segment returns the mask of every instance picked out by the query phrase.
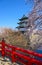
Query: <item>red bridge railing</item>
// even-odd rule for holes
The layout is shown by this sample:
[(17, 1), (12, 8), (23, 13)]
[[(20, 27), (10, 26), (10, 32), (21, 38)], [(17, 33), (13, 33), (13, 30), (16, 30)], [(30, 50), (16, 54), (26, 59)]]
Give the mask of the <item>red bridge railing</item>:
[(9, 44), (6, 44), (4, 40), (3, 39), (1, 43), (0, 41), (0, 51), (2, 55), (2, 57), (3, 57), (7, 56), (11, 58), (12, 62), (17, 62), (17, 61), (23, 64), (24, 65), (42, 65), (42, 59), (41, 61), (36, 59), (35, 57), (37, 57), (42, 58), (42, 54), (39, 54), (35, 52), (28, 50), (28, 51), (21, 48), (16, 47)]

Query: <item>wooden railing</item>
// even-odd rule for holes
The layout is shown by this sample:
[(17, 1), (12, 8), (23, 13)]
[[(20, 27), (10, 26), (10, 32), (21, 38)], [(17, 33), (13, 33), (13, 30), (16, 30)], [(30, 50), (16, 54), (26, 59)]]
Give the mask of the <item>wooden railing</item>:
[(41, 58), (42, 58), (42, 54), (39, 54), (35, 52), (28, 50), (27, 50), (17, 47), (14, 46), (9, 44), (6, 44), (4, 40), (3, 39), (1, 43), (0, 41), (0, 53), (2, 54), (2, 58), (3, 57), (7, 56), (11, 58), (12, 62), (17, 62), (17, 61), (23, 64), (24, 65), (42, 65), (42, 59), (41, 61), (36, 59), (36, 57)]

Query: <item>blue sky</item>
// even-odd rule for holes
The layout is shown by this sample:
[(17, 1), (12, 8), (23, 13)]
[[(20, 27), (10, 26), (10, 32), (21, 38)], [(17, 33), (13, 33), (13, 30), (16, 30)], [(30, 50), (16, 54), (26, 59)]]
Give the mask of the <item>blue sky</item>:
[(20, 21), (17, 19), (21, 18), (25, 13), (26, 15), (32, 10), (33, 4), (33, 2), (28, 2), (27, 6), (25, 3), (25, 0), (0, 0), (0, 27), (7, 27), (15, 29), (15, 26), (16, 28), (18, 24), (16, 23)]

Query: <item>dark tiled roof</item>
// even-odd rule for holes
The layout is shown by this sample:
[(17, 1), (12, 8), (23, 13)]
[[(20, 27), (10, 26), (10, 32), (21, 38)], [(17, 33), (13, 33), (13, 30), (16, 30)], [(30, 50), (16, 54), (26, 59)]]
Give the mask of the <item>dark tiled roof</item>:
[(28, 17), (24, 15), (23, 16), (20, 20), (19, 18), (20, 21), (27, 19), (28, 19)]

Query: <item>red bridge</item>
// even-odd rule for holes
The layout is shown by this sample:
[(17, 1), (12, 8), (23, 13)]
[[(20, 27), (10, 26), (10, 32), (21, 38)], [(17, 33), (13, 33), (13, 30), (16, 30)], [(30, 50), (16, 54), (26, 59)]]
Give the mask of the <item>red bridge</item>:
[(6, 44), (4, 40), (3, 39), (1, 43), (0, 41), (0, 52), (2, 56), (3, 57), (7, 56), (11, 58), (12, 62), (17, 62), (17, 61), (23, 64), (24, 65), (42, 65), (42, 59), (41, 61), (36, 59), (35, 57), (37, 57), (42, 58), (42, 54), (39, 54), (35, 52), (28, 50), (28, 51), (24, 49), (13, 46), (9, 44)]

